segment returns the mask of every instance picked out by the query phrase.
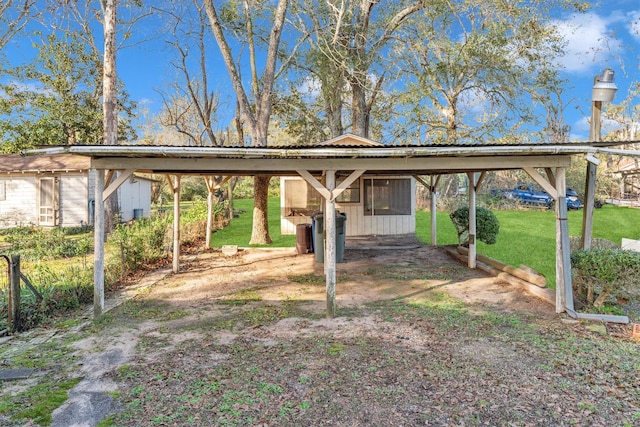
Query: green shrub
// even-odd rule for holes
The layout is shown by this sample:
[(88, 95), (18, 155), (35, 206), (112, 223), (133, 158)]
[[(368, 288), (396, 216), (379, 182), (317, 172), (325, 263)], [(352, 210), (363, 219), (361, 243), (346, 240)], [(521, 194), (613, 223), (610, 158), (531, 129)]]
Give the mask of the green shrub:
[[(76, 265), (57, 270), (50, 269), (47, 262), (38, 262), (31, 271), (25, 272), (30, 281), (42, 296), (42, 300), (38, 300), (25, 286), (21, 293), (21, 322), (20, 329), (29, 329), (50, 318), (89, 303), (93, 300), (93, 266), (80, 266)], [(109, 291), (127, 274), (141, 266), (167, 256), (165, 238), (171, 219), (168, 214), (117, 226), (109, 238), (108, 244), (118, 249), (105, 254), (105, 290)], [(26, 254), (39, 260), (47, 258), (58, 258), (90, 252), (92, 239), (90, 235), (69, 237), (63, 229), (47, 231), (31, 228), (24, 228), (7, 233), (14, 241), (11, 251)], [(0, 289), (0, 330), (6, 327), (7, 310), (6, 289)], [(25, 239), (16, 239), (17, 235), (22, 235)], [(45, 243), (54, 246), (47, 249)]]
[(637, 300), (640, 296), (640, 285), (637, 278), (640, 277), (640, 253), (618, 249), (590, 249), (577, 251), (571, 254), (571, 263), (574, 276), (573, 282), (575, 295), (585, 302), (596, 307), (601, 307), (609, 296), (625, 299), (632, 299)]
[[(499, 222), (495, 215), (488, 209), (480, 207), (476, 207), (476, 238), (481, 241), (490, 245), (496, 243), (499, 230)], [(465, 246), (469, 244), (469, 207), (460, 207), (449, 215), (457, 231), (459, 244)]]
[(165, 239), (171, 218), (170, 216), (159, 216), (148, 219), (142, 219), (130, 223), (118, 225), (109, 237), (109, 242), (115, 244), (119, 249), (119, 254), (121, 271), (120, 274), (125, 275), (143, 265), (160, 258), (166, 254), (166, 248)]
[[(78, 235), (78, 228), (69, 229), (61, 228), (55, 228), (48, 230), (35, 227), (20, 227), (13, 229), (7, 233), (5, 240), (11, 245), (10, 252), (15, 254), (19, 254), (25, 259), (29, 260), (63, 258), (67, 258), (84, 255), (90, 253), (92, 249), (92, 240), (90, 234)], [(75, 235), (72, 239), (68, 235)]]

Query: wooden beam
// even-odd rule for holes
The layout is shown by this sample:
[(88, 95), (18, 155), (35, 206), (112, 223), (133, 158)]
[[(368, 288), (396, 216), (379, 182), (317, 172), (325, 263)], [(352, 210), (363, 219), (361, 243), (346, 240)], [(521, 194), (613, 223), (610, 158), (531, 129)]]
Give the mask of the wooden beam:
[[(498, 270), (505, 272), (522, 280), (540, 287), (546, 287), (546, 278), (538, 273), (534, 273), (504, 263), (500, 261), (481, 254), (476, 254), (477, 261), (481, 262)], [(456, 249), (463, 255), (468, 256), (468, 249), (460, 246)]]
[(332, 199), (335, 199), (351, 185), (355, 181), (360, 178), (360, 177), (366, 170), (355, 170), (331, 192), (332, 195)]
[(272, 172), (291, 173), (299, 171), (347, 170), (388, 171), (400, 172), (405, 171), (417, 171), (426, 175), (433, 171), (461, 172), (470, 171), (517, 169), (524, 167), (550, 167), (569, 166), (571, 162), (571, 155), (534, 155), (530, 156), (489, 156), (467, 157), (425, 157), (403, 158), (363, 158), (285, 159), (266, 159), (192, 158), (149, 158), (105, 157), (92, 159), (92, 167), (106, 169), (113, 168), (142, 170), (149, 171), (218, 174), (232, 173), (241, 174), (255, 174), (261, 172)]
[[(111, 183), (104, 191), (102, 197), (102, 201), (106, 201), (110, 195), (118, 189), (127, 179), (133, 175), (134, 171), (132, 168), (127, 170), (121, 171), (116, 180)], [(107, 182), (109, 181), (104, 181)]]
[(440, 177), (440, 175), (437, 176), (431, 175), (431, 184), (432, 185), (428, 186), (430, 194), (430, 208), (431, 230), (431, 245), (435, 247), (437, 244), (437, 194), (436, 190)]
[[(326, 200), (331, 199), (331, 192), (306, 170), (297, 170), (296, 172), (306, 181)], [(335, 177), (335, 171), (333, 171), (334, 175)]]
[(573, 311), (574, 307), (572, 281), (571, 272), (570, 249), (567, 212), (566, 195), (566, 172), (565, 168), (557, 168), (556, 173), (556, 183), (558, 194), (561, 195), (556, 202), (556, 312)]
[(173, 273), (178, 273), (180, 264), (179, 265), (180, 247), (180, 188), (181, 176), (177, 174), (174, 178), (173, 190), (174, 200), (174, 209), (173, 252), (172, 269)]
[(106, 176), (104, 180), (105, 184), (106, 185), (107, 185), (111, 182), (116, 171), (117, 170), (111, 169), (106, 172)]
[(593, 218), (595, 199), (595, 191), (597, 170), (597, 166), (591, 162), (587, 161), (585, 185), (585, 197), (583, 209), (582, 234), (581, 239), (581, 247), (584, 249), (590, 249), (592, 240)]
[(479, 176), (475, 185), (475, 188), (476, 192), (478, 191), (480, 187), (486, 176), (487, 172), (485, 171), (481, 171)]
[(431, 188), (431, 185), (429, 184), (419, 176), (417, 175), (413, 175), (413, 178), (424, 187), (428, 190), (432, 189)]
[(477, 176), (475, 172), (468, 173), (469, 184), (468, 186), (469, 202), (469, 244), (468, 263), (468, 267), (474, 269), (476, 268), (476, 252), (477, 254), (476, 245), (476, 190)]
[[(523, 167), (523, 170), (529, 174), (553, 199), (557, 201), (559, 193), (555, 187), (551, 185), (551, 183), (544, 178), (538, 171), (533, 168), (527, 167)], [(566, 196), (566, 191), (565, 193), (561, 193)]]
[(215, 188), (214, 187), (214, 176), (210, 176), (205, 178), (205, 182), (208, 190), (207, 201), (207, 216), (205, 242), (205, 248), (207, 249), (211, 247), (211, 238), (213, 223), (213, 201)]
[(94, 198), (95, 202), (94, 211), (94, 289), (93, 310), (95, 319), (101, 319), (104, 309), (104, 261), (105, 251), (104, 247), (105, 237), (105, 229), (104, 206), (103, 194), (105, 182), (105, 175), (104, 170), (95, 170), (95, 179)]
[(165, 177), (166, 180), (170, 191), (172, 194), (175, 193), (175, 189), (171, 176), (172, 175), (166, 174)]
[(214, 191), (215, 190), (214, 185), (215, 187), (215, 177), (211, 175), (207, 176), (203, 176), (204, 181), (207, 188), (210, 193)]
[[(336, 219), (335, 198), (325, 198), (325, 216), (324, 214), (325, 224), (326, 242), (324, 255), (326, 278), (326, 293), (327, 317), (331, 318), (335, 317), (336, 311), (336, 268), (337, 250), (336, 243)], [(327, 191), (332, 192), (335, 187), (335, 171), (329, 169), (326, 174)]]
[(555, 175), (552, 168), (548, 167), (544, 169), (547, 176), (547, 178), (550, 184), (551, 184), (555, 189), (556, 185)]
[[(555, 298), (552, 290), (548, 288), (543, 288), (535, 285), (511, 275), (511, 274), (501, 271), (478, 260), (477, 264), (477, 268), (500, 279), (509, 284), (527, 292), (543, 300), (551, 305), (555, 305)], [(455, 249), (447, 249), (447, 252), (452, 256), (461, 262), (466, 263), (468, 259), (468, 256), (458, 253)]]
[(225, 177), (220, 181), (221, 182), (217, 184), (215, 190), (219, 189), (223, 186), (234, 176), (231, 175), (229, 175)]

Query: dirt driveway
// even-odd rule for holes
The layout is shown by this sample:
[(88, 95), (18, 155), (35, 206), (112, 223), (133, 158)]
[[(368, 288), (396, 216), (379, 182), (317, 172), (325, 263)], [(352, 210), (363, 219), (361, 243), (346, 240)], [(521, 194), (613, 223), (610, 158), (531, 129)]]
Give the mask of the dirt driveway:
[[(292, 250), (250, 249), (228, 258), (217, 252), (194, 253), (185, 258), (180, 275), (168, 275), (107, 315), (105, 320), (70, 345), (75, 369), (67, 374), (83, 376), (72, 399), (54, 414), (54, 425), (94, 425), (104, 413), (111, 412), (113, 425), (142, 426), (162, 425), (333, 426), (468, 425), (640, 425), (640, 360), (638, 343), (616, 330), (561, 322), (552, 306), (451, 259), (442, 248), (417, 245), (410, 247), (383, 247), (346, 249), (344, 263), (337, 266), (337, 318), (327, 320), (322, 264), (314, 262), (314, 255), (296, 255)], [(103, 408), (98, 416), (87, 408)]]

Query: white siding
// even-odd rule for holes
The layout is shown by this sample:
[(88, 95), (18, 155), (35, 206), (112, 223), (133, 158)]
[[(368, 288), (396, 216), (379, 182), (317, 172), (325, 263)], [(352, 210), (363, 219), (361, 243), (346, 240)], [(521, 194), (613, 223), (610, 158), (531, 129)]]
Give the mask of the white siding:
[(35, 176), (23, 175), (15, 175), (0, 178), (0, 185), (4, 186), (4, 200), (0, 200), (0, 228), (6, 228), (33, 225), (37, 224), (37, 181)]
[[(89, 214), (94, 211), (91, 207), (94, 197), (95, 175), (93, 171), (87, 172), (82, 172), (55, 174), (15, 174), (0, 177), (0, 228), (34, 225), (38, 225), (38, 180), (43, 177), (54, 176), (59, 179), (59, 201), (58, 224), (64, 227), (79, 226), (85, 224), (93, 224), (93, 220)], [(123, 221), (132, 220), (134, 213), (134, 209), (143, 209), (143, 217), (149, 217), (151, 210), (151, 180), (136, 177), (125, 181), (118, 191)]]
[[(364, 215), (363, 195), (360, 196), (361, 203), (336, 204), (336, 209), (347, 214), (346, 233), (347, 236), (379, 235), (385, 235), (408, 234), (415, 233), (416, 228), (415, 221), (415, 208), (416, 204), (415, 195), (416, 184), (415, 179), (411, 178), (411, 215), (377, 215), (379, 216)], [(311, 218), (304, 216), (284, 216), (285, 211), (284, 178), (281, 178), (281, 234), (295, 234), (297, 224), (306, 223), (311, 223)], [(408, 178), (404, 176), (396, 176), (392, 178)], [(297, 179), (295, 178), (286, 178), (287, 179)], [(359, 186), (362, 190), (363, 185)]]
[(89, 220), (88, 193), (88, 178), (86, 173), (71, 173), (69, 174), (63, 174), (59, 176), (60, 187), (59, 206), (60, 204), (59, 217), (59, 225), (63, 227), (67, 227), (87, 225)]
[(142, 216), (146, 218), (150, 217), (151, 207), (151, 181), (135, 176), (126, 180), (118, 190), (118, 195), (120, 204), (121, 218), (124, 222), (134, 219), (134, 210), (142, 209)]

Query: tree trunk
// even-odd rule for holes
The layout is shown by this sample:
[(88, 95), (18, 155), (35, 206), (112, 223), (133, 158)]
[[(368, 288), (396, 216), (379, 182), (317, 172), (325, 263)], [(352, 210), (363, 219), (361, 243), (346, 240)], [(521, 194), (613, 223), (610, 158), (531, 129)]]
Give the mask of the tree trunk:
[(342, 95), (341, 90), (336, 96), (329, 97), (325, 96), (326, 100), (326, 116), (332, 139), (333, 138), (340, 136), (344, 133), (344, 129), (342, 121), (342, 100), (340, 99)]
[[(103, 22), (104, 42), (103, 88), (103, 112), (104, 116), (103, 129), (103, 145), (117, 145), (118, 134), (117, 101), (117, 83), (116, 60), (116, 26), (117, 0), (101, 0), (102, 9), (104, 18)], [(105, 205), (105, 231), (108, 233), (114, 229), (115, 225), (114, 217), (119, 213), (119, 208), (117, 196), (117, 192), (115, 192)]]
[(253, 222), (252, 235), (250, 244), (271, 244), (272, 241), (269, 235), (268, 224), (268, 211), (267, 207), (268, 201), (268, 188), (270, 180), (270, 176), (262, 175), (256, 175), (254, 178), (254, 199)]
[(359, 81), (357, 77), (353, 77), (351, 80), (352, 98), (352, 133), (365, 138), (369, 138), (369, 122), (368, 105), (366, 99), (366, 91), (364, 86), (364, 82)]

